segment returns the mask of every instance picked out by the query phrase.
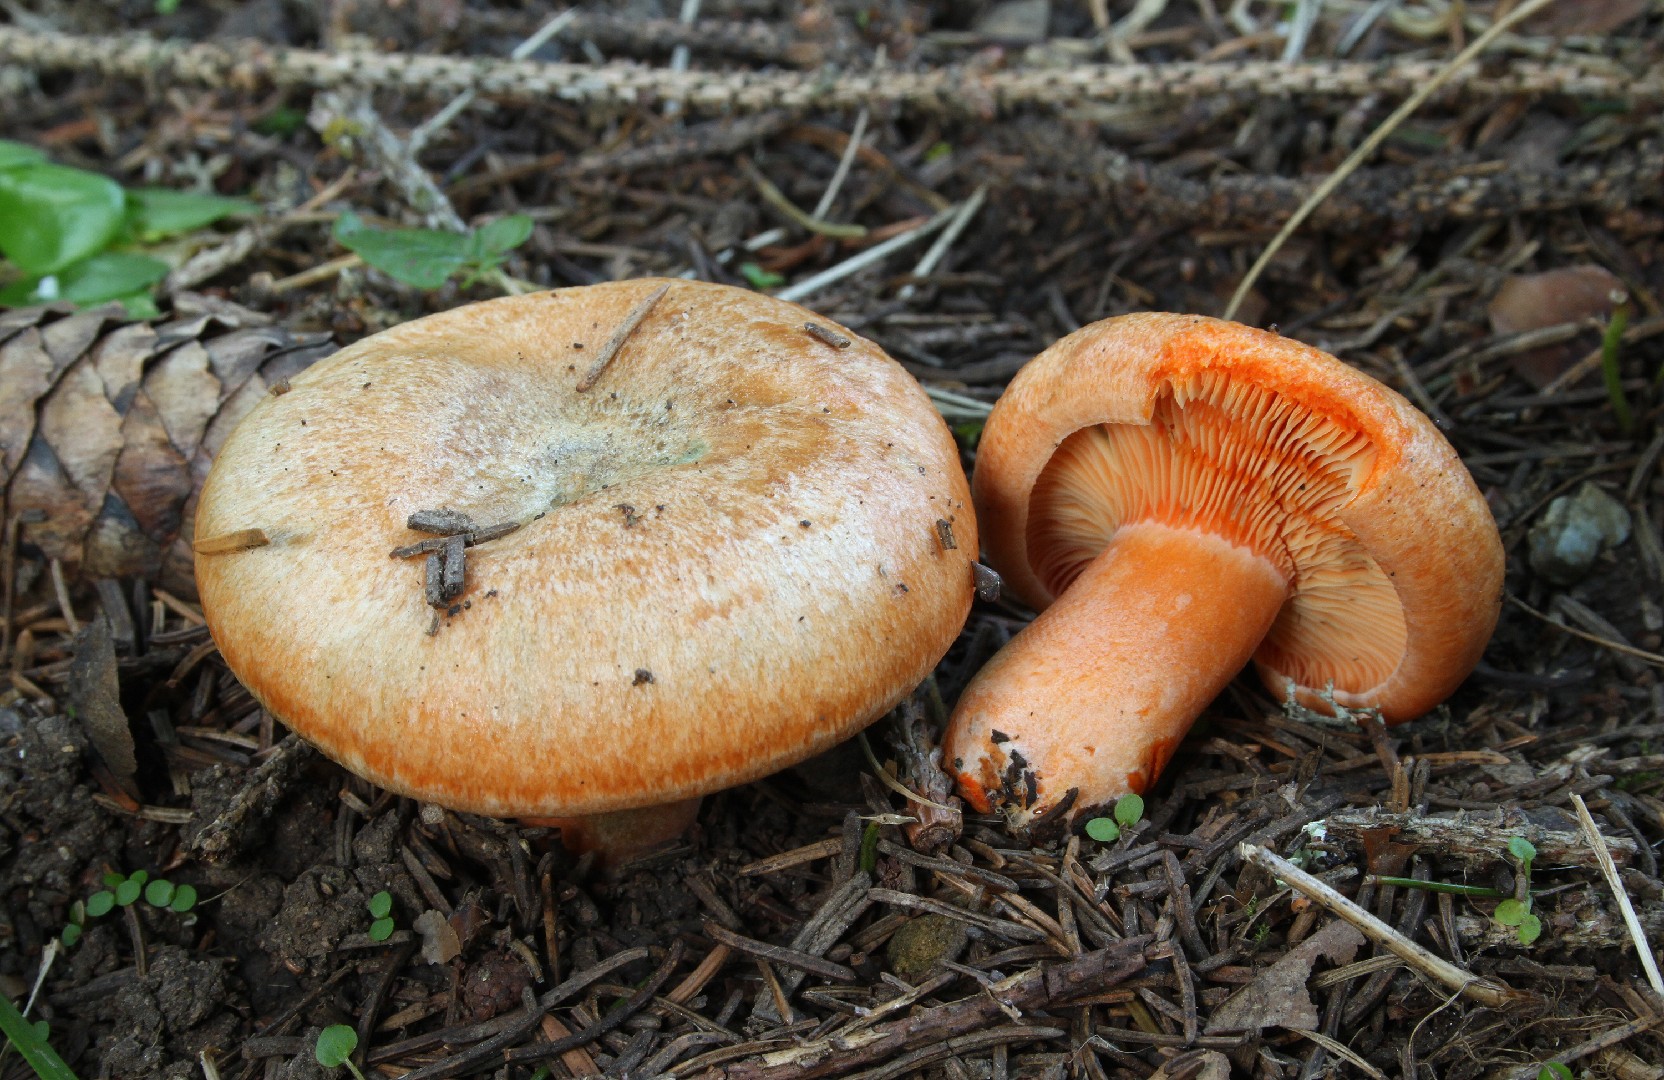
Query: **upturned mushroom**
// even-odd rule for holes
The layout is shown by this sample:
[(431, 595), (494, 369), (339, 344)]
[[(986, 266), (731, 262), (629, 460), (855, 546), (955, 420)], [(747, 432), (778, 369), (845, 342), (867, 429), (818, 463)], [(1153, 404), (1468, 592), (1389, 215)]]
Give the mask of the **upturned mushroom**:
[(1201, 317), (1147, 312), (1094, 323), (1057, 342), (1023, 368), (991, 412), (979, 446), (972, 488), (987, 555), (1011, 591), (1041, 613), (980, 671), (958, 701), (943, 747), (963, 795), (979, 811), (1001, 810), (1018, 826), (1050, 811), (1077, 813), (1149, 787), (1200, 712), (1252, 657), (1270, 693), (1310, 707), (1377, 708), (1388, 723), (1417, 717), (1448, 695), (1475, 666), (1498, 618), (1503, 568), (1501, 541), (1486, 503), (1454, 451), (1429, 420), (1396, 392), (1315, 348), (1261, 330)]
[(195, 520), (198, 586), (210, 630), (230, 668), (274, 715), (347, 769), (401, 794), (480, 815), (558, 819), (569, 842), (618, 853), (682, 831), (702, 794), (751, 780), (828, 748), (886, 711), (923, 679), (957, 636), (971, 603), (977, 532), (955, 443), (919, 386), (875, 345), (799, 307), (740, 289), (689, 281), (633, 281), (487, 301), (403, 324), (360, 341), (295, 377), (286, 392), (262, 399), (227, 440), (204, 487)]

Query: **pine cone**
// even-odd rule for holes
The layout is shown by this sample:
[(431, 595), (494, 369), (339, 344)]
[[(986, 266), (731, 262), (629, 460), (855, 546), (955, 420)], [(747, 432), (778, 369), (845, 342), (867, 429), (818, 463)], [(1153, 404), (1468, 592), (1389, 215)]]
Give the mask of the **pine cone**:
[(272, 324), (270, 317), (212, 297), (182, 294), (174, 298), (171, 316), (147, 322), (127, 320), (118, 304), (78, 312), (61, 304), (0, 312), (0, 481), (6, 521), (19, 523), (22, 556), (60, 559), (67, 572), (94, 577), (143, 576), (182, 596), (195, 597), (190, 540), (197, 492), (224, 437), (261, 396), (337, 348), (327, 334), (297, 334)]

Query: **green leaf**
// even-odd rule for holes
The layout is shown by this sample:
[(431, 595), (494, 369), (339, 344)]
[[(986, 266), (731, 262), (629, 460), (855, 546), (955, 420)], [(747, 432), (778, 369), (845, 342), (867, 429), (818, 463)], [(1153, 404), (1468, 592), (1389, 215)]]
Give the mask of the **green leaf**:
[(394, 919), (387, 917), (382, 917), (374, 920), (368, 932), (370, 939), (376, 942), (384, 942), (393, 934), (395, 927)]
[(1517, 929), (1518, 939), (1523, 946), (1530, 946), (1541, 937), (1542, 927), (1540, 920), (1536, 915), (1527, 913), (1522, 919)]
[(148, 293), (136, 293), (131, 295), (116, 298), (123, 306), (128, 317), (135, 320), (160, 318), (161, 311), (154, 298)]
[(186, 913), (193, 909), (197, 902), (198, 896), (196, 888), (189, 884), (180, 884), (175, 890), (169, 907), (176, 913)]
[(391, 914), (393, 904), (392, 897), (388, 891), (383, 890), (376, 893), (369, 900), (367, 905), (369, 912), (373, 918), (383, 918)]
[(530, 237), (534, 227), (534, 220), (527, 214), (512, 214), (492, 221), (482, 227), (474, 234), (484, 251), (503, 255), (526, 242)]
[(14, 306), (63, 300), (82, 306), (90, 306), (113, 300), (127, 301), (143, 293), (166, 276), (170, 268), (166, 262), (148, 256), (125, 252), (108, 251), (91, 257), (55, 273), (15, 282), (0, 291), (0, 304)]
[(120, 906), (126, 907), (137, 901), (143, 887), (141, 883), (133, 878), (129, 878), (116, 887), (114, 894), (115, 903)]
[(175, 888), (172, 883), (164, 879), (158, 879), (149, 883), (145, 889), (144, 893), (146, 901), (154, 907), (165, 908), (171, 904), (175, 892)]
[(46, 155), (41, 151), (25, 144), (7, 140), (0, 140), (0, 170), (46, 161)]
[(864, 828), (861, 846), (859, 851), (858, 862), (859, 869), (867, 873), (873, 873), (876, 867), (877, 853), (877, 843), (880, 837), (880, 830), (877, 822), (869, 822)]
[(0, 251), (21, 269), (30, 274), (49, 274), (103, 250), (115, 238), (124, 220), (125, 196), (118, 183), (98, 174), (48, 163), (35, 163), (0, 171)]
[(129, 220), (140, 239), (148, 242), (198, 229), (230, 215), (255, 212), (259, 207), (250, 200), (160, 188), (144, 188), (127, 190)]
[(129, 880), (137, 883), (142, 886), (150, 880), (149, 871), (140, 869), (135, 871), (129, 876)]
[(40, 1080), (77, 1080), (76, 1075), (48, 1043), (49, 1030), (44, 1022), (32, 1024), (19, 1013), (8, 997), (0, 993), (0, 1033), (18, 1049), (23, 1059)]
[(82, 926), (74, 923), (70, 923), (64, 927), (60, 935), (60, 940), (66, 948), (74, 946), (82, 936), (83, 930)]
[(106, 887), (113, 888), (119, 885), (122, 881), (126, 880), (126, 875), (115, 872), (106, 872), (102, 877), (102, 882)]
[(1529, 863), (1535, 860), (1537, 852), (1534, 846), (1526, 838), (1516, 836), (1509, 840), (1507, 846), (1509, 853), (1513, 855), (1516, 860), (1522, 863)]
[(80, 900), (76, 900), (71, 904), (69, 912), (69, 922), (74, 925), (79, 926), (84, 925), (86, 918), (86, 905), (84, 901)]
[(1094, 840), (1107, 843), (1117, 840), (1120, 836), (1121, 831), (1114, 819), (1106, 817), (1099, 817), (1088, 820), (1085, 825), (1084, 831), (1087, 836)]
[(358, 1039), (354, 1029), (347, 1025), (336, 1025), (325, 1028), (320, 1032), (315, 1049), (315, 1059), (319, 1064), (329, 1068), (338, 1067), (345, 1063), (357, 1047)]
[(1516, 899), (1508, 899), (1499, 903), (1493, 913), (1493, 919), (1500, 925), (1511, 927), (1517, 927), (1522, 925), (1524, 919), (1529, 916), (1529, 910), (1524, 903)]
[(1138, 794), (1127, 794), (1118, 799), (1115, 804), (1113, 813), (1116, 820), (1124, 829), (1129, 828), (1143, 817), (1145, 810), (1144, 800)]
[(739, 270), (753, 288), (761, 290), (771, 289), (782, 285), (786, 280), (784, 276), (774, 272), (766, 270), (755, 262), (745, 262), (740, 265)]
[(969, 448), (976, 448), (985, 427), (984, 421), (978, 420), (973, 420), (955, 424), (952, 429), (955, 435)]
[(1573, 1080), (1574, 1076), (1573, 1072), (1566, 1064), (1558, 1062), (1549, 1062), (1540, 1067), (1537, 1080)]
[(115, 903), (115, 894), (108, 890), (101, 890), (90, 895), (86, 902), (86, 912), (91, 917), (99, 917), (109, 913)]
[(467, 238), (462, 234), (423, 229), (376, 230), (365, 227), (355, 214), (343, 214), (337, 221), (334, 231), (335, 239), (362, 258), (367, 264), (401, 281), (419, 288), (436, 289), (465, 265)]
[(252, 128), (256, 133), (282, 137), (292, 135), (304, 126), (306, 118), (305, 113), (301, 110), (286, 106), (281, 106), (254, 121)]
[(179, 8), (181, 0), (155, 0), (155, 13), (161, 16), (166, 16), (174, 14)]

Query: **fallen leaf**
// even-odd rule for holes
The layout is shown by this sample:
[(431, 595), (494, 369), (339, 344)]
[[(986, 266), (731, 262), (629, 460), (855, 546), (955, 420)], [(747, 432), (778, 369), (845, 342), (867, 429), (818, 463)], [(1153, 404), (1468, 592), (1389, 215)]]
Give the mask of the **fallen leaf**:
[(1205, 1028), (1207, 1034), (1277, 1027), (1315, 1029), (1321, 1018), (1306, 986), (1317, 961), (1323, 957), (1336, 964), (1348, 964), (1366, 940), (1361, 932), (1347, 922), (1333, 921), (1297, 945), (1214, 1011)]
[(1161, 1068), (1149, 1075), (1148, 1080), (1230, 1080), (1232, 1072), (1230, 1060), (1225, 1054), (1215, 1050), (1199, 1050), (1179, 1055), (1164, 1063)]
[(457, 933), (445, 915), (435, 909), (429, 909), (417, 917), (411, 927), (422, 937), (421, 956), (424, 961), (433, 964), (444, 964), (457, 957), (462, 951)]
[[(1623, 290), (1622, 282), (1599, 265), (1588, 264), (1508, 277), (1487, 308), (1493, 331), (1501, 336), (1588, 319), (1608, 318), (1614, 307), (1613, 293)], [(1511, 358), (1515, 371), (1539, 389), (1549, 384), (1598, 343), (1598, 335), (1592, 330), (1569, 341), (1524, 352)]]
[(113, 634), (104, 618), (98, 616), (85, 625), (75, 637), (74, 655), (71, 661), (68, 686), (75, 717), (86, 730), (96, 752), (126, 792), (135, 798), (139, 795), (134, 779), (137, 769), (134, 742), (127, 716), (121, 706)]

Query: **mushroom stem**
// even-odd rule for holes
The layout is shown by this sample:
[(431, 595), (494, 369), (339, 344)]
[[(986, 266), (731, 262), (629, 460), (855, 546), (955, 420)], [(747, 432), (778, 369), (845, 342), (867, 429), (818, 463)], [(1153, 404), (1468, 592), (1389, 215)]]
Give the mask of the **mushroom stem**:
[(962, 795), (982, 813), (1000, 807), (1017, 826), (1028, 823), (1077, 789), (1076, 810), (1103, 805), (1124, 794), (1141, 792), (1159, 773), (1197, 715), (1245, 664), (1273, 623), (1291, 588), (1286, 573), (1267, 557), (1209, 533), (1150, 522), (1123, 525), (1073, 583), (982, 669), (963, 693), (948, 729), (944, 755), (954, 768)]
[(665, 804), (584, 816), (533, 818), (521, 818), (522, 824), (560, 829), (562, 844), (570, 851), (580, 854), (595, 851), (603, 865), (617, 867), (661, 844), (679, 837), (695, 822), (702, 798), (696, 797)]

